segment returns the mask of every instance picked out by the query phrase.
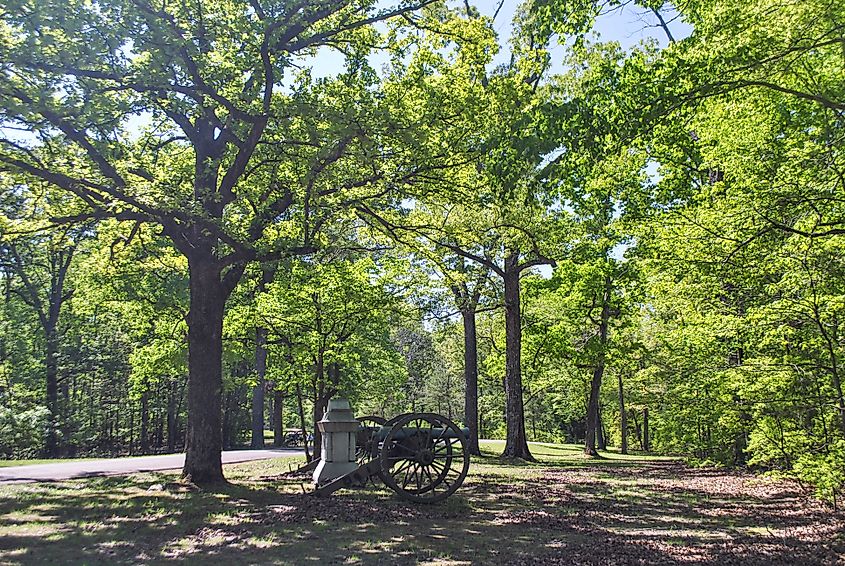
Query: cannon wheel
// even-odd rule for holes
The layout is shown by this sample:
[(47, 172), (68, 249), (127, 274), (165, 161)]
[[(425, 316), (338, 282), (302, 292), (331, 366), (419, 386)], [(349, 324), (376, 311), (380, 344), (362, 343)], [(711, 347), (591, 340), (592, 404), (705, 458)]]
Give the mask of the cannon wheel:
[(435, 503), (444, 500), (458, 489), (466, 477), (470, 462), (470, 456), (466, 449), (466, 440), (462, 431), (450, 420), (443, 416), (431, 413), (405, 415), (397, 419), (385, 438), (379, 455), (381, 467), (379, 474), (385, 484), (402, 497), (413, 502)]
[[(417, 413), (402, 413), (391, 418), (380, 424), (382, 430), (387, 429), (388, 431), (400, 420), (407, 417), (417, 415)], [(371, 443), (372, 451), (370, 457), (377, 460), (380, 456), (380, 452), (385, 436), (383, 432), (379, 435), (380, 439)], [(379, 470), (379, 475), (386, 484), (387, 480), (384, 477), (382, 472)]]
[(375, 434), (381, 426), (385, 425), (387, 420), (382, 417), (374, 415), (369, 415), (356, 418), (360, 425), (356, 435), (356, 462), (361, 465), (372, 459), (377, 455), (378, 445), (374, 446), (374, 440)]

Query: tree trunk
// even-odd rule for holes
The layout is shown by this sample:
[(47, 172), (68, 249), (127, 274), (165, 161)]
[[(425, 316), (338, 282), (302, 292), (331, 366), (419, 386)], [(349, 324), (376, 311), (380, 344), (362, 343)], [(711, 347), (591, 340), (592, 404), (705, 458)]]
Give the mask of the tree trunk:
[[(321, 453), (322, 439), (322, 434), (318, 426), (318, 422), (322, 419), (324, 412), (325, 400), (321, 392), (315, 395), (312, 409), (313, 429), (313, 440), (314, 438), (313, 451), (316, 458), (318, 453)], [(307, 445), (307, 436), (305, 439)]]
[(61, 413), (59, 403), (58, 372), (59, 335), (58, 330), (59, 320), (62, 304), (71, 296), (64, 289), (67, 273), (75, 250), (74, 246), (57, 250), (49, 243), (50, 286), (45, 302), (36, 283), (29, 277), (25, 268), (26, 264), (14, 242), (8, 242), (7, 246), (14, 260), (12, 267), (23, 284), (26, 297), (25, 302), (33, 308), (38, 317), (45, 339), (45, 400), (48, 413), (44, 451), (46, 456), (55, 457), (59, 455), (59, 428), (61, 424)]
[(140, 443), (140, 450), (141, 454), (148, 454), (150, 449), (149, 444), (149, 393), (145, 390), (141, 397), (141, 418)]
[[(69, 376), (65, 375), (64, 377), (56, 377), (60, 395), (59, 408), (58, 412), (60, 417), (61, 445), (61, 450), (66, 457), (72, 458), (75, 454), (75, 450), (70, 441), (72, 437), (72, 417), (73, 413), (70, 400), (69, 380)], [(118, 415), (118, 429), (119, 425), (120, 416), (125, 416), (125, 413), (121, 412)], [(120, 393), (117, 397), (120, 398)]]
[(129, 434), (128, 455), (132, 456), (135, 455), (134, 447), (135, 443), (135, 436), (134, 423), (135, 425), (134, 409), (130, 404), (129, 417)]
[(589, 456), (599, 456), (596, 448), (597, 428), (600, 422), (599, 417), (599, 401), (601, 385), (605, 368), (606, 350), (608, 339), (608, 330), (610, 315), (610, 296), (612, 280), (608, 275), (604, 282), (604, 288), (602, 292), (601, 311), (599, 322), (599, 336), (600, 346), (590, 386), (590, 395), (588, 401), (584, 453)]
[(284, 393), (280, 390), (276, 389), (273, 393), (273, 445), (280, 448), (283, 444), (284, 438), (284, 411)]
[(312, 462), (312, 455), (309, 450), (307, 438), (307, 427), (303, 404), (303, 396), (301, 391), (301, 387), (297, 384), (296, 388), (296, 392), (301, 432), (303, 437), (305, 458), (307, 462)]
[(186, 440), (186, 457), (182, 475), (190, 481), (200, 484), (224, 482), (221, 459), (222, 443), (221, 417), (222, 373), (222, 332), (226, 293), (221, 282), (219, 269), (213, 257), (201, 260), (195, 257), (189, 258), (190, 288), (190, 309), (188, 317), (188, 418)]
[[(251, 447), (255, 449), (264, 448), (264, 409), (266, 384), (267, 352), (266, 344), (268, 332), (266, 328), (256, 327), (255, 367), (257, 378), (257, 384), (253, 390), (252, 405)], [(261, 272), (261, 277), (255, 294), (264, 293), (267, 285), (273, 281), (276, 271), (276, 264), (263, 264)]]
[(178, 423), (177, 392), (181, 395), (181, 391), (177, 380), (173, 379), (167, 386), (167, 392), (168, 396), (167, 405), (167, 451), (172, 454), (175, 450), (178, 432)]
[(58, 395), (58, 365), (57, 361), (58, 349), (58, 337), (55, 326), (45, 328), (46, 340), (45, 364), (46, 368), (46, 404), (48, 411), (48, 417), (46, 441), (46, 456), (51, 457), (58, 457), (58, 436), (59, 418)]
[(506, 346), (506, 367), (505, 378), (506, 400), (506, 443), (502, 458), (518, 458), (535, 461), (528, 448), (525, 428), (523, 394), (521, 371), (521, 323), (520, 300), (520, 272), (518, 268), (518, 253), (511, 253), (505, 260), (504, 292), (505, 306)]
[(635, 434), (636, 434), (637, 440), (641, 450), (644, 450), (644, 447), (641, 427), (637, 419), (637, 411), (633, 410), (631, 413), (631, 417), (633, 421)]
[(596, 433), (596, 438), (597, 446), (598, 450), (607, 451), (607, 446), (606, 437), (603, 425), (601, 406), (600, 405), (597, 412)]
[(257, 382), (252, 391), (252, 410), (251, 417), (252, 425), (251, 448), (256, 449), (264, 449), (264, 397), (266, 382), (266, 369), (267, 353), (266, 344), (267, 330), (263, 328), (256, 328), (255, 368), (257, 377)]
[(840, 365), (837, 346), (840, 342), (838, 328), (838, 318), (834, 315), (831, 326), (829, 331), (822, 322), (822, 318), (819, 314), (818, 307), (814, 305), (814, 313), (816, 322), (826, 343), (830, 359), (830, 373), (832, 385), (837, 397), (837, 407), (839, 415), (838, 423), (843, 437), (845, 439), (845, 395), (843, 391), (842, 381), (840, 377)]
[(621, 454), (628, 454), (628, 428), (627, 415), (625, 407), (624, 394), (622, 375), (620, 372), (618, 375), (618, 390), (620, 414), (621, 444), (620, 448)]
[[(314, 445), (314, 455), (321, 451), (322, 436), (317, 423), (323, 418), (325, 403), (325, 369), (323, 352), (319, 351), (316, 356), (314, 370), (314, 393), (312, 399), (312, 417)], [(319, 328), (319, 321), (317, 325)]]
[(599, 456), (596, 447), (596, 436), (598, 417), (598, 410), (600, 389), (604, 367), (604, 363), (600, 363), (595, 366), (593, 375), (590, 386), (590, 392), (588, 400), (584, 451), (587, 456)]
[(232, 396), (231, 391), (225, 393), (222, 402), (222, 417), (221, 428), (222, 450), (228, 450), (230, 446), (230, 430), (231, 408), (231, 400)]
[(464, 417), (465, 423), (469, 430), (468, 447), (469, 454), (480, 455), (478, 421), (478, 369), (477, 346), (477, 336), (475, 312), (474, 307), (472, 310), (466, 309), (461, 311), (464, 329), (464, 362), (465, 396)]
[(647, 406), (643, 410), (643, 421), (642, 425), (643, 431), (643, 437), (642, 446), (644, 451), (646, 452), (650, 451), (650, 445), (649, 422), (649, 412)]

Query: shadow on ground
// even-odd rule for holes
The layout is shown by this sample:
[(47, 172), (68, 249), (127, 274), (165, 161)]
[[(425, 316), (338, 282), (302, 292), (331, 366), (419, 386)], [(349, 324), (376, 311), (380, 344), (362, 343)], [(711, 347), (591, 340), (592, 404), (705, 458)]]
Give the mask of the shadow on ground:
[(319, 500), (303, 493), (300, 480), (279, 475), (282, 469), (247, 467), (231, 485), (203, 491), (177, 482), (171, 474), (147, 474), (125, 478), (112, 477), (34, 485), (4, 486), (0, 491), (0, 562), (13, 564), (78, 563), (92, 564), (232, 561), (241, 564), (305, 564), (316, 562), (335, 564), (679, 564), (845, 564), (843, 518), (809, 499), (793, 483), (769, 481), (722, 471), (692, 470), (674, 463), (607, 464), (570, 466), (548, 463), (516, 468), (485, 457), (477, 462), (463, 489), (441, 506), (413, 506), (376, 486)]

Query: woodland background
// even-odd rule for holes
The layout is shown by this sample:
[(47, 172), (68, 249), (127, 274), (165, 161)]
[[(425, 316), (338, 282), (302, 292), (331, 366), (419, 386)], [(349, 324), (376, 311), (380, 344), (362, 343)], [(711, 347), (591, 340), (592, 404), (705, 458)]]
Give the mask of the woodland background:
[[(359, 415), (433, 410), (465, 424), (477, 380), (477, 435), (504, 439), (520, 417), (528, 440), (586, 443), (587, 451), (612, 447), (684, 456), (693, 462), (781, 471), (813, 484), (822, 498), (835, 499), (845, 483), (845, 408), (841, 361), (845, 348), (845, 154), (845, 7), (829, 0), (639, 2), (634, 6), (666, 36), (625, 49), (590, 33), (597, 15), (620, 4), (532, 0), (518, 7), (509, 37), (501, 37), (498, 10), (461, 3), (292, 2), (130, 2), (3, 2), (0, 38), (0, 456), (9, 459), (155, 453), (183, 450), (190, 428), (189, 376), (188, 337), (198, 280), (211, 276), (225, 287), (219, 399), (194, 404), (219, 413), (222, 448), (252, 445), (282, 444), (285, 429), (310, 429), (329, 396), (347, 396)], [(327, 50), (342, 54), (338, 72), (320, 76), (313, 70)], [(214, 271), (202, 272), (196, 250), (207, 244)], [(682, 40), (671, 35), (675, 19), (692, 29)]]

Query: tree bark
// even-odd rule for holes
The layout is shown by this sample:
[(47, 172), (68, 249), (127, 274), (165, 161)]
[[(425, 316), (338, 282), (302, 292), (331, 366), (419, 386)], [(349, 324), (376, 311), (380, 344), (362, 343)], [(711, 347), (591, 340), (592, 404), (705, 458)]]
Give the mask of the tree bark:
[(324, 358), (322, 350), (317, 353), (314, 369), (314, 391), (312, 409), (312, 416), (314, 447), (314, 455), (321, 451), (322, 435), (317, 423), (322, 419), (327, 401), (326, 396)]
[(55, 327), (45, 328), (46, 340), (45, 360), (46, 372), (46, 404), (49, 414), (48, 419), (46, 441), (46, 456), (51, 457), (58, 457), (58, 436), (59, 418), (58, 395), (58, 365), (57, 361), (58, 349), (58, 336)]
[(633, 421), (635, 434), (636, 434), (637, 440), (641, 450), (644, 450), (643, 440), (641, 427), (637, 419), (637, 411), (633, 410), (631, 413), (631, 417)]
[[(322, 434), (317, 424), (323, 417), (327, 409), (328, 403), (337, 392), (337, 388), (340, 378), (340, 365), (336, 362), (332, 362), (325, 366), (324, 357), (321, 352), (318, 356), (317, 373), (317, 381), (320, 385), (316, 388), (315, 393), (313, 411), (314, 433), (314, 440), (313, 449), (315, 457), (319, 453), (321, 453), (322, 439)], [(328, 384), (325, 380), (326, 374), (328, 378)]]
[(534, 461), (528, 447), (525, 427), (523, 393), (521, 370), (521, 323), (520, 300), (520, 269), (518, 265), (519, 253), (511, 252), (505, 259), (504, 288), (506, 339), (506, 367), (505, 378), (506, 400), (506, 443), (502, 458), (517, 458)]
[[(255, 449), (264, 448), (264, 410), (266, 386), (267, 350), (267, 341), (268, 329), (257, 326), (256, 332), (255, 368), (257, 376), (257, 383), (253, 390), (252, 407), (252, 426), (251, 447)], [(276, 266), (272, 264), (263, 264), (261, 271), (261, 276), (256, 290), (256, 294), (265, 292), (267, 284), (272, 283), (276, 272)]]
[(478, 374), (477, 335), (475, 310), (473, 305), (473, 309), (465, 309), (461, 311), (464, 329), (464, 369), (465, 387), (464, 420), (469, 430), (468, 447), (469, 454), (480, 455), (478, 421)]
[(273, 393), (273, 445), (280, 448), (283, 444), (284, 438), (284, 411), (284, 393), (280, 390), (276, 389)]
[[(318, 423), (323, 417), (325, 410), (325, 405), (327, 401), (321, 392), (315, 395), (312, 408), (313, 430), (313, 450), (315, 458), (316, 456), (321, 453), (322, 439), (322, 434), (319, 428)], [(307, 445), (307, 436), (305, 439)]]
[[(834, 316), (832, 322), (830, 331), (826, 328), (815, 301), (813, 308), (815, 321), (827, 346), (830, 360), (829, 373), (830, 371), (831, 382), (837, 398), (837, 407), (839, 415), (838, 423), (843, 438), (845, 438), (845, 395), (843, 391), (842, 381), (840, 377), (840, 362), (837, 353), (837, 346), (840, 342), (838, 334), (838, 318)], [(815, 296), (815, 288), (813, 291)]]
[(618, 375), (618, 391), (620, 414), (621, 445), (620, 448), (621, 454), (628, 454), (628, 426), (627, 415), (625, 407), (624, 393), (622, 375), (620, 372)]
[(593, 377), (591, 381), (587, 410), (585, 437), (585, 446), (584, 451), (586, 455), (593, 457), (598, 456), (596, 448), (596, 425), (598, 410), (599, 393), (601, 380), (601, 373), (598, 364), (594, 370)]
[(59, 335), (58, 330), (60, 314), (63, 303), (70, 297), (71, 293), (66, 293), (64, 289), (66, 278), (75, 250), (75, 245), (57, 251), (51, 242), (48, 254), (50, 283), (45, 301), (37, 284), (26, 271), (26, 264), (16, 245), (11, 242), (8, 246), (13, 258), (13, 268), (23, 285), (20, 295), (26, 303), (35, 310), (44, 333), (45, 343), (45, 399), (48, 412), (48, 419), (45, 437), (45, 454), (49, 457), (59, 456), (59, 441), (60, 411), (58, 395), (58, 369)]
[(221, 273), (216, 261), (209, 251), (208, 258), (189, 257), (190, 291), (190, 309), (188, 317), (188, 418), (186, 440), (186, 459), (182, 474), (188, 480), (198, 484), (204, 484), (224, 482), (221, 459), (222, 443), (221, 417), (222, 373), (222, 332), (224, 311), (227, 295), (221, 282)]
[(642, 425), (643, 431), (643, 439), (642, 446), (644, 451), (646, 452), (650, 451), (650, 443), (649, 420), (649, 412), (647, 406), (643, 410), (643, 421)]
[(589, 456), (599, 456), (596, 448), (597, 428), (599, 424), (599, 401), (601, 385), (605, 368), (606, 350), (608, 339), (608, 330), (610, 315), (610, 296), (612, 280), (608, 275), (604, 283), (604, 288), (602, 292), (601, 311), (599, 322), (599, 341), (600, 347), (591, 382), (587, 411), (584, 453)]
[(312, 455), (309, 450), (307, 438), (307, 427), (303, 404), (303, 397), (301, 387), (297, 384), (296, 391), (297, 401), (301, 432), (303, 437), (305, 458), (307, 462), (312, 462)]
[(266, 371), (267, 351), (266, 346), (267, 330), (263, 328), (256, 328), (255, 368), (257, 376), (257, 382), (252, 391), (251, 434), (251, 448), (256, 449), (264, 449), (264, 411), (266, 379)]
[(607, 451), (607, 446), (606, 437), (603, 425), (601, 406), (600, 405), (597, 412), (596, 433), (596, 440), (598, 450)]
[(167, 451), (172, 454), (175, 450), (177, 434), (177, 392), (181, 393), (178, 383), (175, 378), (167, 385)]
[(141, 416), (140, 445), (140, 450), (141, 454), (148, 454), (150, 449), (149, 442), (149, 391), (143, 391), (141, 398)]

